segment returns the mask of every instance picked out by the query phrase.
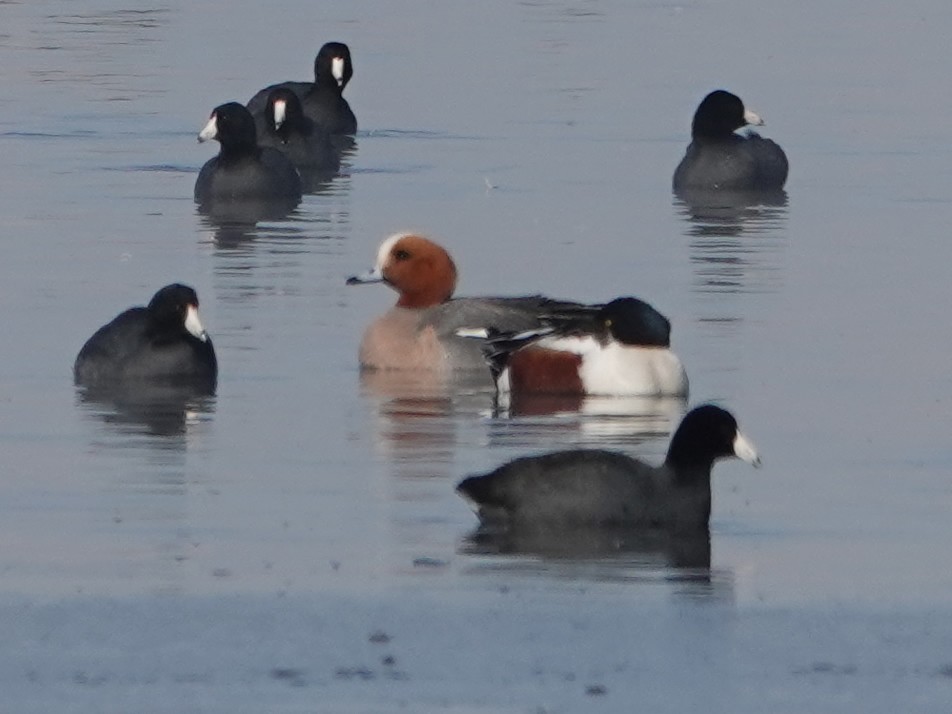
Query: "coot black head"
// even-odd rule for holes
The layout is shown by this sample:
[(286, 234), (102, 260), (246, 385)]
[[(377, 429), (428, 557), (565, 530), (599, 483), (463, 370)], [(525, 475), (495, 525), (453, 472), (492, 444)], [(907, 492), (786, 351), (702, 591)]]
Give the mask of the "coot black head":
[(311, 133), (313, 126), (311, 122), (306, 119), (300, 99), (291, 89), (280, 87), (271, 91), (268, 97), (266, 112), (269, 130), (276, 132), (289, 131), (307, 134)]
[(188, 333), (204, 342), (208, 340), (208, 336), (200, 321), (198, 314), (199, 301), (195, 290), (190, 287), (178, 283), (165, 286), (156, 293), (150, 301), (147, 308), (153, 322), (156, 326), (173, 332)]
[(763, 121), (756, 113), (746, 110), (740, 98), (729, 92), (722, 90), (716, 90), (707, 95), (700, 104), (695, 113), (692, 124), (692, 138), (709, 138), (713, 139), (727, 137), (736, 130), (748, 124), (758, 126), (763, 125)]
[(692, 467), (709, 469), (714, 460), (721, 457), (736, 456), (757, 466), (760, 462), (755, 449), (739, 430), (736, 420), (728, 411), (713, 405), (703, 405), (692, 410), (683, 419), (671, 440), (665, 464), (675, 468)]
[(244, 106), (236, 102), (230, 102), (216, 107), (212, 112), (207, 123), (198, 136), (198, 141), (203, 142), (214, 139), (221, 144), (223, 154), (254, 152), (257, 146), (255, 125), (253, 117)]
[(315, 59), (314, 64), (315, 83), (319, 85), (331, 82), (335, 84), (343, 91), (353, 74), (353, 69), (350, 51), (346, 44), (339, 42), (328, 42), (321, 47)]

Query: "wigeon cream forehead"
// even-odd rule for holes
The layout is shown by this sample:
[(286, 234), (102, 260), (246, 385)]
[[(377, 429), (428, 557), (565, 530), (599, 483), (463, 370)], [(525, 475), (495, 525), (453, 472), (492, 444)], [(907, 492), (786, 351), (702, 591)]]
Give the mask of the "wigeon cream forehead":
[(410, 232), (401, 232), (392, 235), (385, 239), (381, 244), (378, 250), (376, 265), (377, 269), (382, 269), (387, 262), (390, 254), (395, 245), (402, 239), (415, 235)]

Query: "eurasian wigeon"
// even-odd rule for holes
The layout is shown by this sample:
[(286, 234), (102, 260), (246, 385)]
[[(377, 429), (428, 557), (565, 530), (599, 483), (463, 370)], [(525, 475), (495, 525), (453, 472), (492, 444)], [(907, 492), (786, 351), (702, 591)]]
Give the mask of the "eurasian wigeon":
[(566, 395), (575, 394), (612, 396), (687, 397), (688, 379), (681, 361), (670, 349), (670, 321), (648, 303), (633, 297), (621, 297), (597, 308), (544, 317), (545, 327), (520, 333), (491, 335), (485, 350), (501, 400), (506, 401), (509, 395)]
[(672, 438), (664, 463), (656, 467), (617, 452), (603, 450), (579, 449), (519, 458), (487, 474), (469, 477), (458, 484), (457, 491), (472, 504), (483, 524), (508, 527), (559, 526), (619, 526), (661, 529), (676, 532), (698, 532), (708, 528), (711, 505), (711, 469), (716, 458), (734, 456), (759, 467), (760, 461), (754, 446), (740, 433), (733, 415), (711, 404), (695, 408), (685, 416)]
[(339, 42), (329, 42), (321, 47), (314, 61), (314, 82), (298, 82), (290, 81), (269, 86), (257, 92), (247, 104), (248, 109), (256, 118), (264, 112), (268, 97), (272, 90), (282, 87), (292, 90), (301, 100), (305, 114), (320, 129), (331, 135), (354, 135), (357, 130), (357, 120), (348, 102), (341, 94), (354, 73), (349, 46)]
[(217, 361), (213, 345), (199, 318), (197, 295), (192, 288), (179, 284), (170, 284), (157, 291), (147, 306), (129, 308), (98, 330), (86, 341), (75, 360), (74, 377), (77, 384), (88, 386), (123, 385), (139, 382), (158, 382), (170, 384), (193, 384), (213, 391), (217, 377)]
[(692, 122), (692, 141), (673, 175), (673, 191), (777, 191), (782, 189), (788, 174), (788, 159), (779, 145), (752, 132), (746, 136), (736, 135), (735, 130), (747, 125), (761, 126), (765, 122), (756, 114), (746, 109), (740, 98), (726, 91), (718, 90), (707, 95), (698, 106)]
[(405, 370), (430, 370), (446, 374), (458, 370), (482, 371), (489, 382), (489, 371), (482, 350), (485, 340), (462, 336), (476, 330), (506, 332), (518, 332), (543, 327), (543, 317), (556, 315), (562, 310), (577, 310), (585, 307), (577, 303), (552, 300), (541, 296), (505, 297), (452, 298), (457, 280), (456, 266), (446, 250), (429, 239), (416, 234), (400, 233), (388, 237), (380, 246), (374, 268), (366, 273), (347, 279), (348, 284), (384, 282), (399, 293), (397, 304), (367, 328), (361, 341), (359, 356), (361, 366), (368, 369)]

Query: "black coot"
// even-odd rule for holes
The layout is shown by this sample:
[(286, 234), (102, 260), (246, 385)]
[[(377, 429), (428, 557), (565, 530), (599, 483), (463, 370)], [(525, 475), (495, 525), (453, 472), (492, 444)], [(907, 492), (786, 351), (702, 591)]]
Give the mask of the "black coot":
[(198, 298), (193, 288), (180, 284), (170, 284), (159, 290), (146, 307), (134, 307), (126, 310), (94, 333), (80, 350), (74, 365), (74, 377), (77, 384), (93, 387), (110, 386), (128, 386), (137, 382), (193, 385), (208, 391), (214, 391), (217, 378), (217, 360), (212, 342), (202, 325), (198, 313)]

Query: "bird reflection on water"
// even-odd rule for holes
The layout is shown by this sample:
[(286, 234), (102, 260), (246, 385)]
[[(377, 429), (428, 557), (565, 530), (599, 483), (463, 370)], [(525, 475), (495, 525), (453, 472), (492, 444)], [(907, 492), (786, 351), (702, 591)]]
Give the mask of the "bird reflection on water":
[(685, 412), (686, 400), (679, 397), (567, 397), (543, 396), (517, 400), (506, 410), (498, 410), (487, 375), (461, 373), (448, 380), (437, 379), (429, 372), (366, 370), (359, 375), (362, 391), (377, 402), (376, 409), (380, 422), (377, 441), (393, 452), (410, 452), (430, 444), (446, 456), (457, 441), (458, 423), (462, 419), (469, 425), (473, 416), (480, 417), (476, 427), (488, 444), (493, 446), (520, 445), (546, 444), (553, 439), (558, 443), (584, 442), (588, 444), (632, 446), (653, 439), (666, 439)]
[(674, 208), (690, 225), (685, 233), (690, 237), (691, 261), (695, 275), (694, 291), (702, 293), (752, 293), (775, 292), (781, 275), (781, 256), (784, 248), (788, 213), (787, 193), (783, 190), (767, 192), (719, 192), (694, 190), (678, 192), (674, 200)]
[(478, 557), (468, 571), (474, 574), (496, 572), (606, 582), (677, 583), (676, 594), (696, 598), (730, 599), (733, 593), (733, 577), (731, 571), (711, 568), (711, 543), (709, 531), (676, 535), (668, 533), (622, 528), (541, 528), (493, 529), (481, 526), (466, 536), (458, 546), (458, 553)]
[(84, 410), (124, 433), (139, 433), (170, 440), (185, 436), (192, 424), (209, 416), (215, 412), (216, 400), (212, 390), (202, 385), (138, 384), (103, 388), (77, 388), (77, 401)]
[(674, 204), (679, 213), (692, 224), (690, 234), (694, 236), (739, 236), (743, 234), (753, 234), (766, 233), (777, 229), (785, 223), (788, 213), (788, 196), (785, 190), (767, 191), (711, 191), (686, 189), (676, 192)]

